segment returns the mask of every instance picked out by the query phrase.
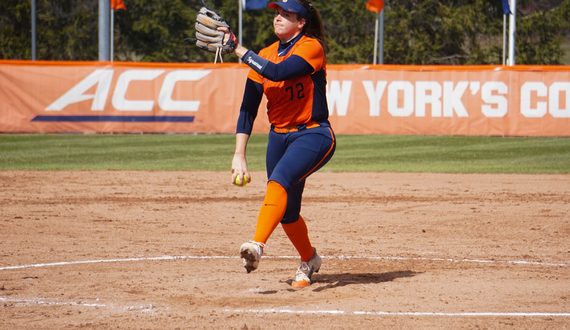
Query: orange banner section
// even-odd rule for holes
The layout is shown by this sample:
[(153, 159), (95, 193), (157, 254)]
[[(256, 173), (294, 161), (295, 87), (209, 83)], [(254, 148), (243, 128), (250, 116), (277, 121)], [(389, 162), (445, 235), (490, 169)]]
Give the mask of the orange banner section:
[[(248, 70), (248, 66), (235, 64), (152, 64), (113, 62), (60, 62), (0, 61), (0, 132), (113, 132), (117, 133), (136, 132), (157, 133), (168, 132), (191, 133), (234, 133)], [(410, 66), (328, 65), (327, 98), (331, 122), (337, 134), (398, 134), (453, 135), (545, 136), (570, 136), (570, 66)], [(267, 132), (269, 127), (263, 101), (253, 132)]]

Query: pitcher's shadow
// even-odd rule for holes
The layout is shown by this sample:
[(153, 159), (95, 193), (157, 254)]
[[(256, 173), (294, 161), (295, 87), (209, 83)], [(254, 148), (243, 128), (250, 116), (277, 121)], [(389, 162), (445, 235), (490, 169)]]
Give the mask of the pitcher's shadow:
[[(353, 273), (331, 274), (323, 274), (321, 275), (317, 273), (313, 274), (312, 279), (314, 284), (327, 284), (323, 286), (320, 285), (312, 291), (319, 292), (325, 290), (349, 285), (370, 284), (378, 284), (392, 281), (399, 278), (410, 278), (422, 273), (409, 270), (401, 271), (381, 273)], [(293, 280), (289, 280), (285, 283), (291, 284)]]

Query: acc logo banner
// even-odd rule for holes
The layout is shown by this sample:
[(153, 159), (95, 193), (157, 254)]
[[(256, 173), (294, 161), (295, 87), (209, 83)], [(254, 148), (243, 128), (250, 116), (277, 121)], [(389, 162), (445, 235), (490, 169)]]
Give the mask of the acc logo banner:
[[(68, 91), (44, 110), (49, 111), (60, 111), (69, 105), (88, 100), (92, 100), (91, 111), (103, 111), (107, 102), (113, 76), (115, 70), (111, 69), (98, 69), (92, 73)], [(136, 81), (152, 81), (165, 72), (165, 70), (159, 69), (149, 69), (147, 70), (127, 70), (121, 73), (115, 86), (112, 96), (112, 105), (116, 110), (123, 111), (152, 111), (155, 105), (155, 100), (130, 100), (125, 98), (131, 82)], [(174, 93), (174, 89), (177, 82), (186, 81), (198, 81), (208, 75), (212, 70), (174, 70), (165, 75), (158, 97), (158, 105), (161, 110), (166, 111), (198, 111), (200, 104), (200, 100), (174, 100), (172, 97)], [(96, 90), (94, 94), (88, 94), (86, 93), (95, 86)]]
[[(118, 63), (102, 66), (95, 62), (54, 62), (0, 61), (0, 132), (129, 132), (234, 133), (249, 67), (236, 64), (154, 64)], [(337, 134), (417, 134), (531, 136), (570, 136), (570, 67), (501, 67), (481, 66), (475, 67), (328, 65), (327, 99), (331, 122)], [(254, 127), (254, 133), (267, 132), (269, 128), (263, 100)]]
[[(55, 62), (20, 62), (16, 65), (6, 65), (0, 61), (0, 83), (8, 95), (0, 95), (6, 102), (0, 105), (0, 113), (6, 114), (0, 120), (0, 131), (21, 132), (154, 132), (233, 133), (240, 108), (233, 105), (240, 102), (247, 73), (247, 68), (237, 68), (238, 65), (226, 65), (224, 70), (212, 70), (213, 65), (173, 65), (163, 66), (145, 65), (115, 65), (99, 68), (83, 63)], [(238, 82), (230, 88), (217, 88), (228, 86), (228, 80)]]

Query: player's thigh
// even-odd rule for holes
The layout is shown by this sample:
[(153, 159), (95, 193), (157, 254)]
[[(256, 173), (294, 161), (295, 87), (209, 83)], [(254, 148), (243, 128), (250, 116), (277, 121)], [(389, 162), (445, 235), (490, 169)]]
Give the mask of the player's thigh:
[(279, 161), (280, 161), (286, 151), (287, 147), (287, 137), (285, 134), (281, 134), (270, 131), (269, 136), (266, 153), (266, 168), (268, 179), (272, 174)]
[(288, 146), (285, 152), (274, 168), (269, 179), (277, 182), (284, 186), (287, 191), (293, 185), (304, 179), (310, 174), (324, 165), (332, 155), (334, 151), (334, 142), (330, 136), (318, 133), (315, 128), (315, 133), (311, 133), (305, 132), (296, 137)]

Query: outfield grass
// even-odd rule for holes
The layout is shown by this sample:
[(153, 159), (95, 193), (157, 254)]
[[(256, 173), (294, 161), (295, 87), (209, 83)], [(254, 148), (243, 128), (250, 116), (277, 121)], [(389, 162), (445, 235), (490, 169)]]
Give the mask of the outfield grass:
[(468, 173), (570, 173), (570, 138), (526, 138), (451, 136), (341, 136), (339, 140), (339, 151), (330, 163), (329, 170), (338, 171), (380, 171), (415, 172)]
[[(323, 170), (328, 171), (369, 171), (471, 173), (570, 173), (570, 138), (524, 138), (449, 136), (339, 135), (337, 139), (338, 145), (335, 156)], [(235, 142), (234, 135), (176, 135), (172, 134), (128, 135), (16, 135), (0, 135), (0, 170), (208, 170), (213, 171), (230, 170)], [(265, 149), (268, 135), (260, 134), (251, 137), (248, 147), (248, 162), (250, 170), (265, 170)]]

